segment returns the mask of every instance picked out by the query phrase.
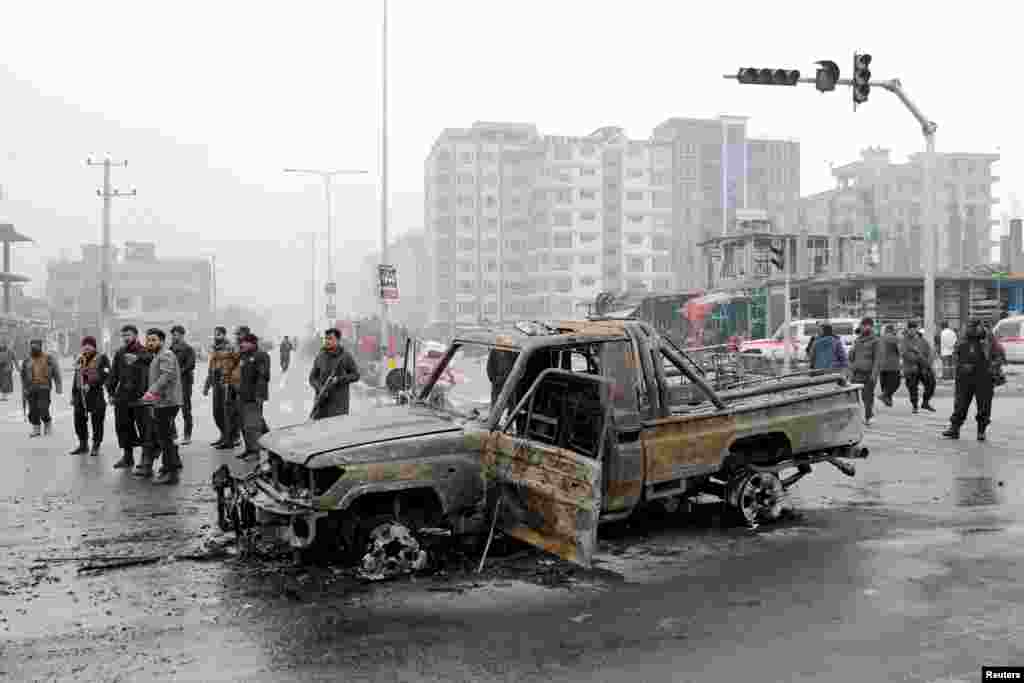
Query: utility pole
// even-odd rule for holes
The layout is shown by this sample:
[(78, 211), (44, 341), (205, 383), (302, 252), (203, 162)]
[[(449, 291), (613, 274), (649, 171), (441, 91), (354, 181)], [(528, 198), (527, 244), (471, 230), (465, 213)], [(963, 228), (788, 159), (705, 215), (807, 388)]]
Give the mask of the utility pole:
[[(330, 170), (285, 168), (284, 172), (289, 174), (312, 175), (320, 178), (323, 181), (327, 211), (327, 278), (324, 289), (327, 301), (324, 313), (324, 318), (326, 322), (325, 329), (334, 326), (337, 314), (336, 303), (336, 295), (337, 285), (335, 280), (333, 227), (334, 223), (332, 194), (333, 178), (339, 175), (366, 174), (366, 170)], [(314, 317), (314, 332), (315, 330), (315, 315)]]
[[(388, 50), (387, 28), (388, 24), (387, 0), (382, 0), (382, 109), (381, 134), (381, 265), (389, 265), (388, 224), (389, 220), (388, 209)], [(380, 295), (381, 319), (381, 340), (380, 387), (386, 387), (386, 378), (389, 370), (386, 361), (388, 356), (390, 336), (389, 314), (388, 305)]]
[(112, 275), (111, 270), (111, 199), (118, 197), (136, 197), (136, 190), (132, 189), (128, 192), (122, 192), (111, 187), (111, 168), (115, 166), (123, 168), (127, 167), (127, 160), (114, 162), (108, 153), (102, 162), (95, 161), (90, 156), (86, 161), (87, 166), (103, 166), (103, 188), (95, 192), (103, 199), (102, 220), (102, 246), (99, 297), (100, 302), (98, 319), (101, 338), (100, 342), (104, 352), (110, 352), (110, 332), (108, 328), (111, 309), (111, 294), (110, 287)]
[(868, 67), (871, 61), (870, 55), (854, 54), (854, 79), (839, 79), (839, 68), (833, 61), (817, 61), (820, 66), (815, 78), (801, 78), (798, 70), (742, 68), (735, 74), (728, 74), (723, 77), (744, 84), (786, 86), (794, 86), (799, 83), (814, 84), (820, 92), (830, 92), (838, 85), (852, 87), (854, 107), (867, 101), (871, 87), (878, 87), (895, 94), (920, 125), (925, 141), (925, 153), (922, 160), (922, 210), (924, 262), (924, 318), (922, 331), (926, 339), (932, 340), (935, 330), (935, 294), (936, 244), (937, 230), (934, 207), (935, 145), (936, 123), (927, 118), (906, 94), (899, 79), (871, 82)]
[(310, 244), (310, 255), (311, 259), (310, 282), (311, 297), (310, 301), (311, 311), (311, 334), (315, 337), (317, 333), (316, 324), (316, 231), (308, 233)]

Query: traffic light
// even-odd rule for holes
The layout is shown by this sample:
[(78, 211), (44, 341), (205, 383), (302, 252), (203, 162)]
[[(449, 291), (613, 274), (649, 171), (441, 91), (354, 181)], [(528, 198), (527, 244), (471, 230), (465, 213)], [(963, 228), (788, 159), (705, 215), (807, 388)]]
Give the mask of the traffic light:
[(783, 243), (773, 242), (770, 247), (770, 251), (772, 255), (770, 262), (780, 271), (785, 271), (785, 253)]
[(853, 84), (852, 88), (854, 106), (865, 103), (868, 99), (870, 91), (870, 83), (871, 73), (869, 69), (871, 61), (871, 55), (867, 54), (860, 54), (854, 53)]
[(737, 80), (742, 84), (772, 85), (795, 86), (799, 82), (800, 72), (795, 70), (760, 68), (749, 67), (740, 69), (737, 74)]
[(840, 77), (840, 70), (838, 66), (835, 62), (828, 60), (822, 60), (815, 63), (820, 65), (816, 73), (816, 89), (820, 92), (828, 92), (834, 90)]

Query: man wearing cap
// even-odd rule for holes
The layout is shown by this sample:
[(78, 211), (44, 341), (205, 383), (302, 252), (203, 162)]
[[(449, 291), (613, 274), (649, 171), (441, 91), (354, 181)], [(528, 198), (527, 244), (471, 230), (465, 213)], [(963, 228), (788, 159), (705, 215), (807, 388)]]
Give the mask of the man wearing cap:
[[(78, 441), (78, 447), (70, 452), (71, 456), (89, 453), (93, 457), (98, 456), (103, 438), (106, 412), (106, 403), (103, 391), (112, 366), (106, 354), (98, 353), (96, 339), (90, 335), (81, 340), (81, 352), (75, 365), (71, 402), (74, 410), (74, 426)], [(92, 429), (92, 450), (88, 449), (90, 417)]]
[(40, 437), (40, 423), (42, 423), (43, 431), (47, 435), (51, 433), (52, 420), (50, 411), (51, 397), (51, 389), (55, 388), (57, 394), (62, 394), (62, 378), (58, 363), (51, 355), (43, 351), (43, 340), (34, 338), (30, 343), (30, 355), (23, 362), (21, 369), (22, 388), (29, 410), (29, 420), (32, 426), (31, 437)]
[(193, 430), (192, 401), (192, 395), (196, 362), (195, 350), (185, 341), (186, 329), (181, 325), (174, 325), (171, 330), (172, 339), (171, 350), (176, 355), (181, 375), (181, 381), (182, 397), (181, 412), (183, 420), (183, 436), (181, 444), (186, 445), (190, 444)]
[(217, 326), (214, 331), (214, 343), (209, 355), (208, 370), (202, 395), (207, 396), (212, 388), (213, 394), (212, 407), (213, 419), (220, 432), (220, 438), (210, 444), (217, 448), (225, 443), (229, 443), (226, 418), (226, 411), (227, 405), (225, 375), (230, 368), (234, 351), (227, 339), (227, 329), (222, 326)]
[(1002, 377), (1002, 366), (1005, 362), (1005, 353), (1002, 346), (978, 319), (970, 319), (962, 338), (958, 341), (954, 349), (955, 379), (955, 405), (949, 428), (942, 433), (945, 438), (959, 439), (960, 429), (966, 418), (972, 400), (976, 400), (977, 440), (986, 441), (986, 430), (991, 420), (991, 407), (995, 386), (1005, 381)]
[(138, 327), (128, 324), (121, 328), (122, 346), (115, 353), (107, 383), (108, 394), (114, 405), (116, 433), (123, 455), (113, 467), (131, 469), (134, 465), (134, 448), (144, 445), (147, 434), (146, 409), (140, 402), (147, 386), (149, 367), (153, 357), (138, 340)]
[(161, 471), (153, 483), (159, 485), (177, 483), (182, 466), (177, 447), (174, 441), (174, 422), (182, 402), (181, 374), (175, 354), (165, 345), (166, 335), (160, 328), (147, 329), (146, 350), (153, 355), (148, 371), (148, 386), (141, 400), (152, 412), (148, 447), (143, 450), (142, 460), (134, 473), (137, 476), (146, 477), (151, 475), (154, 461), (158, 452), (162, 458)]
[(932, 366), (932, 350), (930, 345), (920, 332), (918, 322), (910, 321), (907, 326), (901, 350), (902, 367), (906, 385), (910, 398), (913, 413), (918, 413), (918, 387), (920, 383), (924, 387), (921, 408), (932, 412), (936, 411), (930, 402), (935, 390), (935, 378)]
[(263, 414), (263, 406), (268, 397), (268, 389), (271, 372), (271, 361), (268, 353), (259, 349), (259, 338), (255, 335), (250, 333), (241, 338), (239, 368), (240, 380), (237, 391), (237, 413), (240, 417), (245, 447), (245, 451), (237, 457), (242, 459), (254, 455), (259, 455), (258, 439), (268, 430)]

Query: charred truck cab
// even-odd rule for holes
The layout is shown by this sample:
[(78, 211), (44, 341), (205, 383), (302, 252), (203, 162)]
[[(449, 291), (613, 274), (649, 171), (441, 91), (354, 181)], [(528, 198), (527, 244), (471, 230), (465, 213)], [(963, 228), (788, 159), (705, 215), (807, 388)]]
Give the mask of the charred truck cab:
[[(422, 542), (433, 535), (459, 536), (486, 533), (494, 515), (504, 533), (587, 567), (594, 556), (598, 524), (625, 518), (643, 504), (660, 504), (673, 511), (683, 500), (702, 493), (720, 496), (742, 522), (752, 525), (779, 517), (784, 491), (824, 461), (853, 477), (854, 468), (843, 459), (866, 457), (859, 389), (837, 374), (807, 374), (763, 381), (716, 394), (685, 354), (645, 323), (633, 320), (590, 319), (546, 325), (532, 323), (504, 332), (480, 332), (456, 338), (421, 387), (410, 372), (397, 405), (274, 430), (262, 437), (260, 465), (245, 477), (235, 477), (224, 467), (214, 474), (220, 524), (225, 530), (275, 532), (298, 550), (318, 545), (347, 547), (365, 575), (378, 576), (414, 570), (426, 562)], [(406, 368), (418, 354), (414, 344), (406, 349)]]

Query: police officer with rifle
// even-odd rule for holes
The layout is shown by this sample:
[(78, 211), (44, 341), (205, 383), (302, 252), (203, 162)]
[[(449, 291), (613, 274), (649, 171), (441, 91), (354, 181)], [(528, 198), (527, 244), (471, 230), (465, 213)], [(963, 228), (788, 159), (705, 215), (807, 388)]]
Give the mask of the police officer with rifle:
[(350, 385), (360, 379), (360, 373), (352, 355), (342, 347), (340, 340), (340, 332), (333, 328), (325, 331), (324, 347), (319, 353), (315, 360), (309, 376), (309, 383), (316, 393), (316, 398), (310, 418), (314, 420), (348, 414), (350, 403)]

